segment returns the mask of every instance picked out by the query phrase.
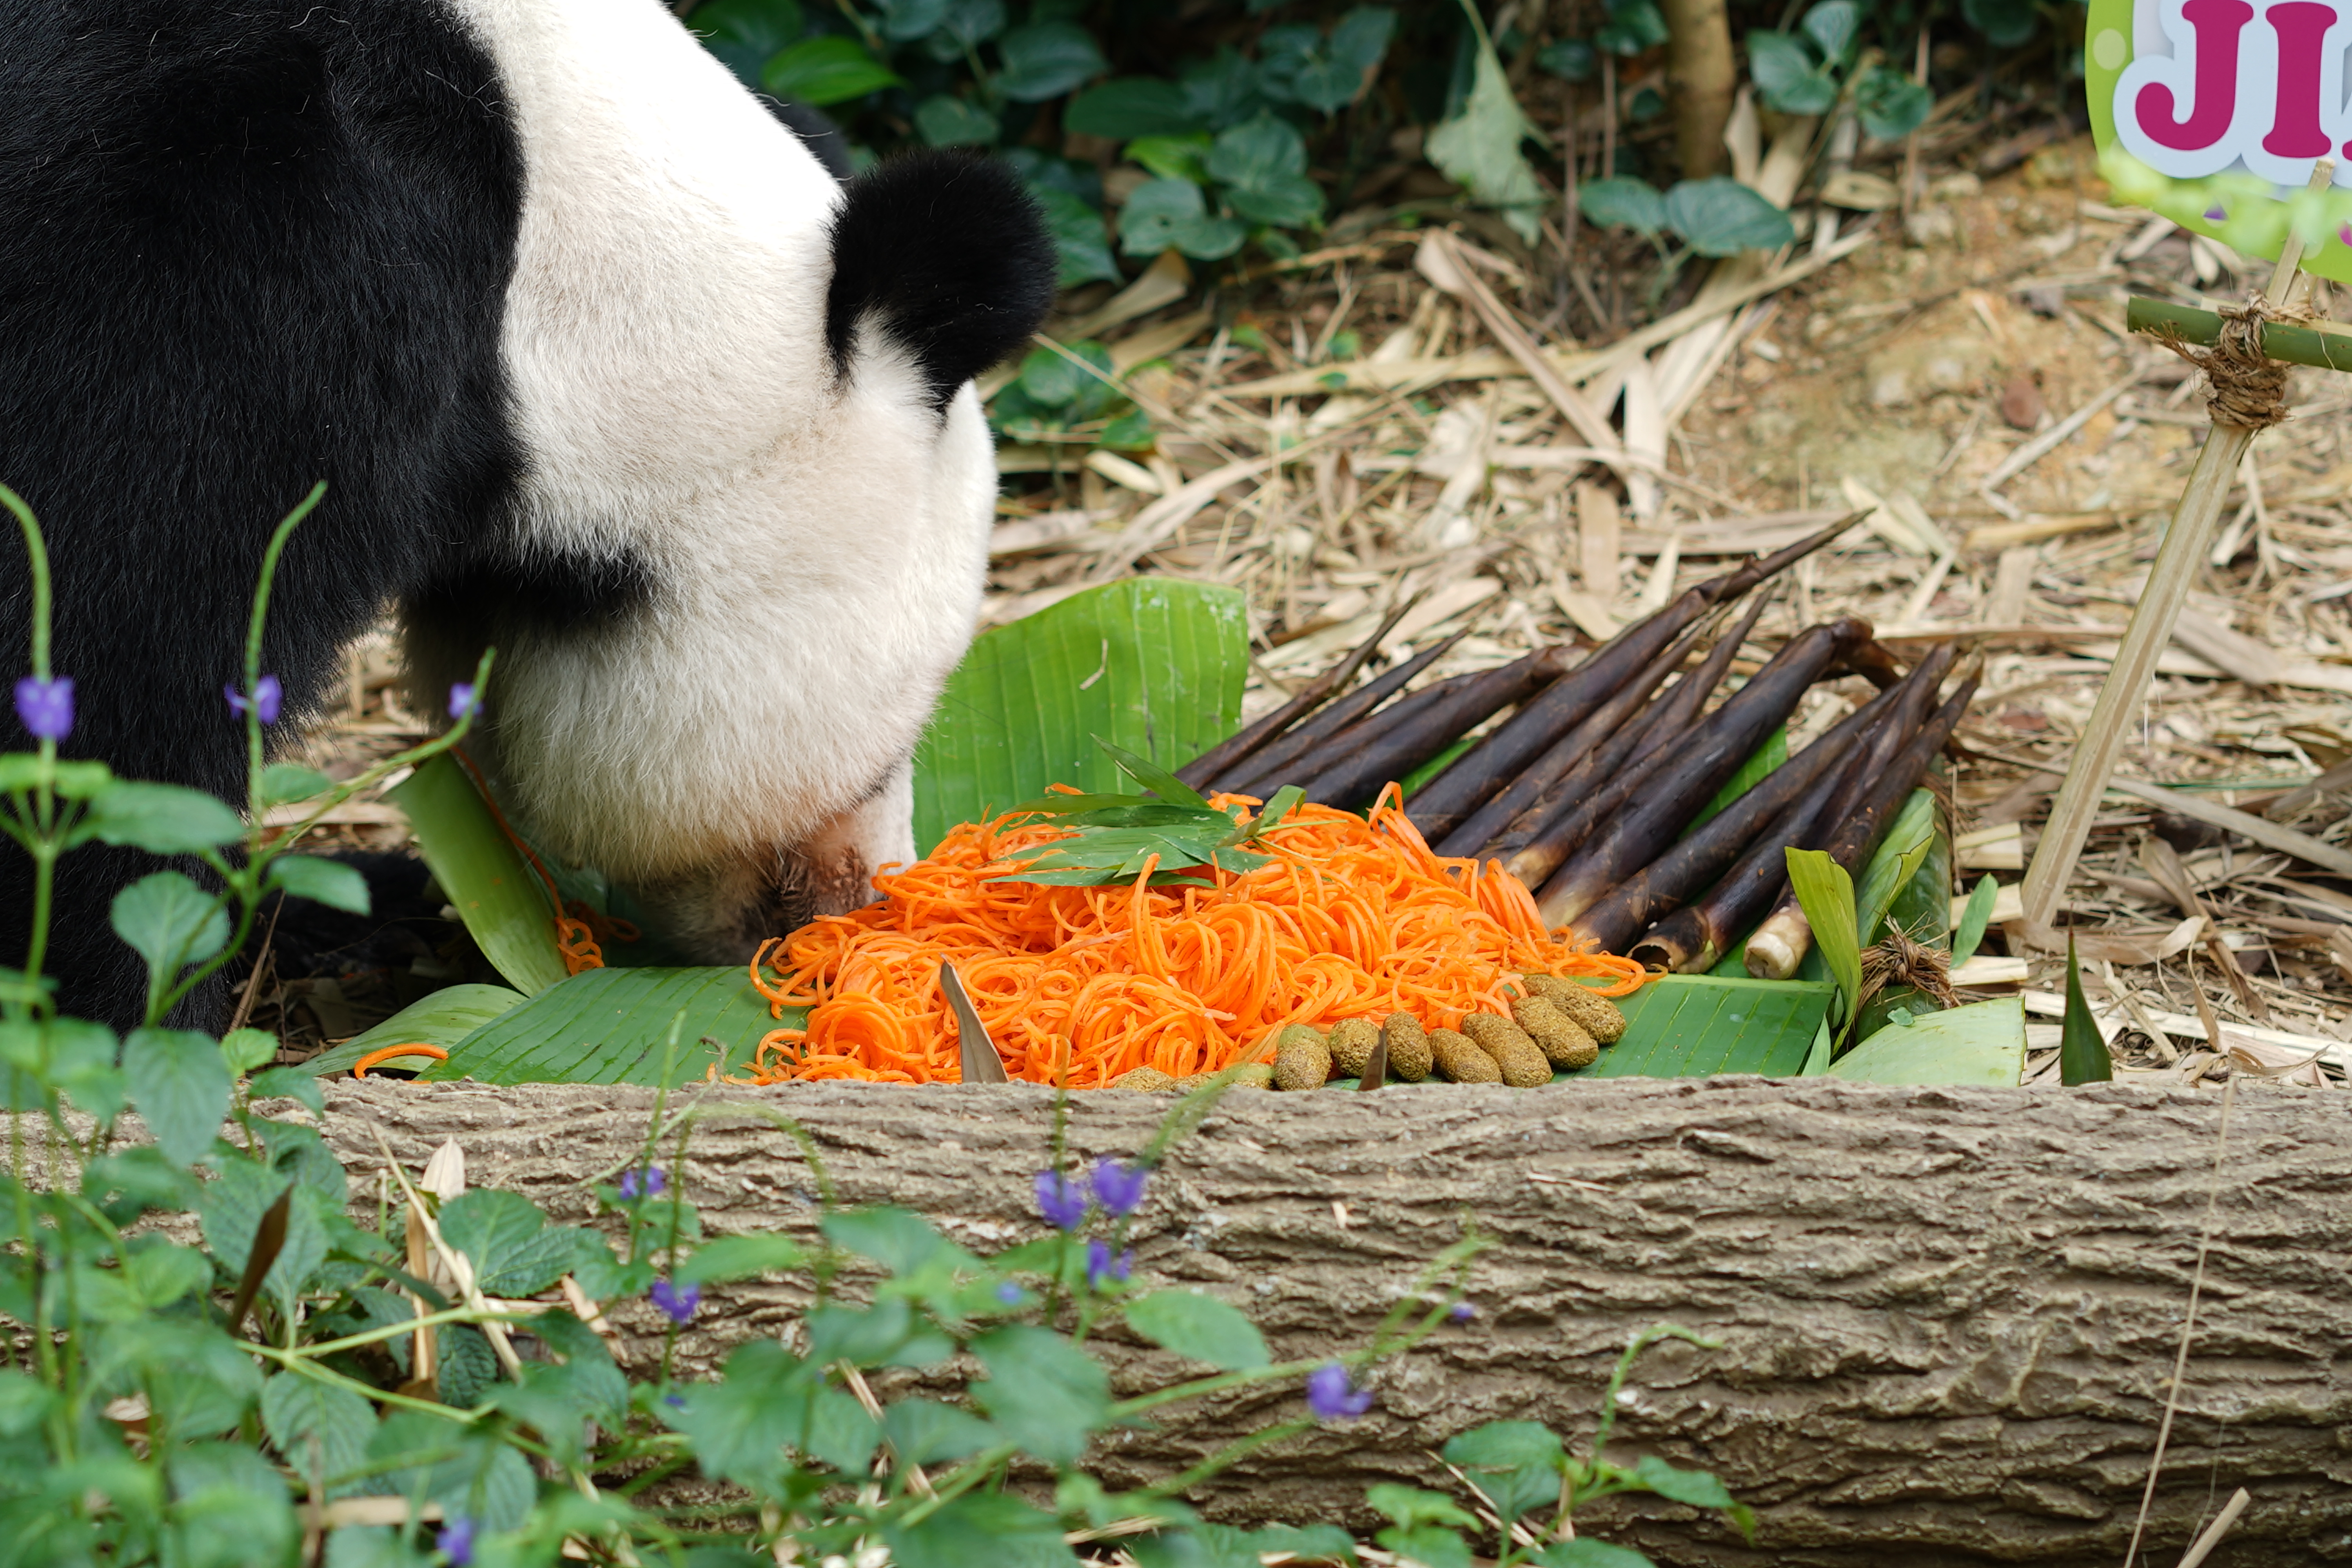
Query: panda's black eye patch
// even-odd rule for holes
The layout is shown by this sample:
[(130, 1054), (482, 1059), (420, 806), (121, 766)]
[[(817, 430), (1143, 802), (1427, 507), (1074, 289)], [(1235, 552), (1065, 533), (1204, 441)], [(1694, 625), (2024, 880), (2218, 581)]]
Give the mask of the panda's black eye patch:
[(652, 600), (655, 574), (634, 549), (601, 553), (542, 551), (480, 554), (430, 582), (414, 601), (415, 610), (454, 628), (521, 625), (545, 631), (584, 630), (622, 621)]

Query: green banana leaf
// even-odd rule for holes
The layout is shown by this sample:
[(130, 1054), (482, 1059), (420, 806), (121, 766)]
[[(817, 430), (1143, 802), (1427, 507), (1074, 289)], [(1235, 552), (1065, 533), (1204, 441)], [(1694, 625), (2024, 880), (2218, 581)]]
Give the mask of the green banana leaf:
[[(302, 1064), (318, 1076), (343, 1073), (370, 1052), (395, 1044), (426, 1043), (451, 1050), (479, 1027), (526, 1001), (521, 993), (500, 986), (463, 983), (431, 993), (388, 1019)], [(388, 1064), (411, 1072), (422, 1068), (428, 1058), (415, 1058)]]
[[(701, 1080), (715, 1061), (724, 1074), (747, 1065), (760, 1038), (772, 1029), (802, 1022), (805, 1012), (790, 1009), (780, 1025), (740, 967), (670, 969), (604, 968), (575, 975), (499, 1016), (450, 1047), (450, 1058), (420, 1074), (420, 1080), (445, 1081), (465, 1079), (494, 1084), (541, 1082), (659, 1084), (666, 1056), (671, 1060), (670, 1085)], [(677, 1043), (674, 1058), (668, 1052), (674, 1026)]]
[(2016, 1086), (2022, 1076), (2026, 1037), (2021, 998), (2013, 996), (1927, 1014), (1883, 1027), (1827, 1068), (1828, 1075), (1853, 1081), (1892, 1084)]
[(1617, 1002), (1628, 1019), (1627, 1034), (1591, 1068), (1567, 1077), (1696, 1077), (1722, 1073), (1753, 1073), (1777, 1077), (1799, 1076), (1827, 1016), (1835, 986), (1821, 982), (1774, 982), (1702, 975), (1669, 975)]
[(1173, 579), (1139, 577), (1091, 589), (979, 637), (949, 681), (914, 760), (915, 839), (925, 855), (954, 826), (1036, 796), (1056, 783), (1109, 794), (1133, 787), (1095, 743), (1097, 736), (1172, 770), (1234, 729), (1248, 665), (1245, 601), (1237, 590)]
[(542, 885), (492, 816), (468, 775), (450, 753), (430, 758), (383, 796), (404, 813), (427, 867), (488, 961), (519, 991), (532, 995), (564, 981), (568, 972), (555, 943), (552, 914)]

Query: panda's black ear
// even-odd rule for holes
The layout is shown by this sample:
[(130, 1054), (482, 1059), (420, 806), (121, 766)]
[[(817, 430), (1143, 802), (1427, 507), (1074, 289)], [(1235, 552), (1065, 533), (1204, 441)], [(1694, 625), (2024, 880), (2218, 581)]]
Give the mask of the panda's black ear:
[(1035, 331), (1054, 300), (1057, 254), (1040, 209), (1007, 164), (971, 152), (940, 149), (909, 153), (883, 162), (848, 183), (830, 231), (833, 271), (827, 304), (827, 342), (837, 370), (845, 373), (860, 322), (884, 333), (919, 363), (934, 409), (943, 409), (962, 384), (1007, 356)]

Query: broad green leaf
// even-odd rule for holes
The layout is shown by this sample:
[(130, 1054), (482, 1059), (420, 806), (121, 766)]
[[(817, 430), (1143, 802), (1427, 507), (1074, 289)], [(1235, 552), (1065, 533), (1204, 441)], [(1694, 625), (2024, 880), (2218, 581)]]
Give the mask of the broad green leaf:
[(283, 1096), (296, 1099), (309, 1108), (314, 1115), (324, 1116), (324, 1100), (316, 1077), (305, 1067), (284, 1067), (268, 1069), (251, 1078), (247, 1086), (249, 1098), (256, 1100)]
[(1608, 22), (1595, 31), (1595, 43), (1608, 52), (1630, 58), (1667, 42), (1668, 27), (1657, 5), (1651, 0), (1612, 0), (1608, 7)]
[(1435, 1525), (1422, 1525), (1411, 1527), (1393, 1527), (1381, 1531), (1375, 1539), (1381, 1547), (1424, 1568), (1473, 1568), (1474, 1560), (1467, 1545), (1454, 1531)]
[(1536, 62), (1544, 70), (1571, 83), (1580, 83), (1591, 79), (1598, 70), (1598, 56), (1591, 43), (1586, 39), (1564, 38), (1547, 43), (1538, 52)]
[(1370, 86), (1393, 32), (1397, 14), (1390, 7), (1360, 6), (1348, 13), (1333, 30), (1328, 44), (1301, 64), (1292, 82), (1292, 92), (1298, 101), (1328, 115), (1356, 100)]
[(40, 1382), (22, 1372), (0, 1369), (0, 1437), (16, 1437), (34, 1429), (44, 1420), (56, 1396)]
[(1750, 78), (1766, 104), (1785, 113), (1821, 113), (1835, 100), (1835, 79), (1818, 70), (1815, 57), (1801, 39), (1781, 32), (1759, 30), (1748, 33), (1747, 40)]
[(163, 1153), (177, 1164), (190, 1164), (211, 1149), (227, 1111), (234, 1080), (214, 1039), (194, 1031), (145, 1027), (133, 1031), (124, 1044), (123, 1067), (132, 1086), (133, 1102)]
[(933, 1267), (977, 1266), (977, 1260), (965, 1249), (940, 1235), (930, 1224), (910, 1211), (892, 1206), (839, 1209), (824, 1215), (819, 1226), (828, 1240), (845, 1249), (882, 1263), (895, 1276), (908, 1276)]
[(1078, 195), (1054, 187), (1031, 185), (1030, 193), (1042, 207), (1057, 248), (1059, 286), (1066, 289), (1091, 280), (1118, 280), (1121, 275), (1109, 248), (1108, 228), (1101, 214)]
[(498, 1362), (485, 1337), (478, 1330), (467, 1325), (450, 1325), (436, 1331), (441, 1363), (437, 1371), (437, 1391), (441, 1402), (458, 1409), (471, 1409), (479, 1405), (498, 1376)]
[(693, 8), (688, 26), (709, 51), (726, 64), (747, 87), (758, 91), (761, 86), (761, 73), (767, 61), (803, 35), (804, 20), (800, 0), (706, 0)]
[(1005, 26), (1006, 13), (1003, 0), (949, 0), (939, 26), (940, 30), (930, 38), (933, 58), (944, 61), (960, 58), (963, 53), (1000, 33)]
[(114, 932), (145, 959), (157, 986), (169, 984), (186, 964), (203, 962), (219, 952), (229, 937), (230, 921), (217, 900), (200, 889), (189, 878), (176, 871), (158, 871), (128, 885), (116, 895), (110, 909)]
[(971, 1568), (984, 1556), (989, 1568), (1074, 1568), (1078, 1560), (1065, 1541), (1059, 1521), (1015, 1498), (995, 1493), (968, 1491), (911, 1526), (886, 1527), (884, 1533), (895, 1568)]
[(741, 968), (606, 968), (585, 971), (502, 1013), (455, 1044), (446, 1063), (418, 1060), (420, 1081), (453, 1081), (467, 1078), (491, 1084), (541, 1082), (656, 1084), (660, 1080), (675, 1023), (677, 1043), (670, 1076), (671, 1086), (702, 1080), (718, 1058), (711, 1047), (699, 1043), (706, 1035), (725, 1046), (724, 1073), (747, 1064), (760, 1038), (778, 1026), (795, 1024), (805, 1015), (792, 1009), (779, 1024)]
[(984, 109), (951, 94), (937, 94), (917, 106), (914, 117), (917, 129), (926, 143), (935, 146), (974, 144), (993, 145), (1001, 130), (996, 117)]
[(1834, 986), (1819, 981), (1756, 981), (1745, 976), (1666, 975), (1614, 1002), (1629, 1021), (1625, 1036), (1577, 1077), (1704, 1077), (1725, 1073), (1753, 1073), (1769, 1077), (1798, 1077), (1834, 997)]
[(1098, 735), (1168, 768), (1181, 765), (1230, 732), (1237, 721), (1247, 647), (1244, 597), (1233, 590), (1163, 578), (1137, 578), (1095, 588), (978, 638), (950, 680), (915, 760), (916, 846), (926, 853), (953, 826), (1044, 794), (1055, 783), (1111, 794), (1124, 785), (1121, 772), (1094, 743)]
[(698, 1248), (678, 1266), (675, 1277), (680, 1284), (724, 1283), (800, 1268), (806, 1260), (806, 1249), (793, 1238), (774, 1235), (747, 1235), (715, 1238)]
[(1253, 119), (1225, 130), (1214, 138), (1206, 162), (1209, 174), (1217, 182), (1244, 187), (1257, 187), (1277, 178), (1303, 175), (1307, 168), (1307, 151), (1298, 129), (1269, 113), (1262, 113)]
[(971, 1386), (972, 1397), (1010, 1438), (1038, 1458), (1060, 1466), (1076, 1463), (1091, 1433), (1108, 1419), (1110, 1405), (1108, 1373), (1101, 1364), (1058, 1333), (1023, 1324), (994, 1330), (972, 1342), (971, 1347), (988, 1369), (989, 1378)]
[[(349, 1390), (290, 1373), (279, 1373), (262, 1384), (260, 1405), (263, 1426), (285, 1464), (300, 1477), (322, 1479), (361, 1467), (376, 1424), (374, 1413), (365, 1399)], [(358, 1488), (351, 1483), (328, 1490), (329, 1498), (348, 1495)]]
[[(385, 1470), (363, 1482), (364, 1492), (406, 1497), (421, 1491), (428, 1503), (439, 1503), (446, 1515), (473, 1518), (485, 1531), (517, 1529), (529, 1515), (538, 1489), (530, 1468), (520, 1451), (499, 1440), (494, 1430), (463, 1427), (450, 1421), (418, 1412), (396, 1412), (380, 1423), (368, 1448), (370, 1462), (385, 1462), (458, 1449), (457, 1456), (414, 1468)], [(460, 1342), (474, 1331), (444, 1331), (443, 1343)]]
[[(1864, 870), (1855, 896), (1857, 931), (1866, 934), (1865, 945), (1876, 941), (1889, 909), (1926, 862), (1939, 836), (1939, 816), (1932, 793), (1916, 788), (1895, 816)], [(1943, 909), (1948, 910), (1948, 891), (1941, 887), (1930, 890), (1944, 900)]]
[(1156, 1291), (1127, 1302), (1124, 1310), (1129, 1326), (1142, 1337), (1175, 1353), (1231, 1372), (1269, 1365), (1271, 1356), (1258, 1329), (1240, 1310), (1214, 1298), (1180, 1289)]
[(1499, 210), (1507, 222), (1532, 247), (1539, 239), (1539, 213), (1547, 199), (1519, 146), (1524, 140), (1543, 138), (1519, 107), (1482, 24), (1475, 27), (1474, 84), (1458, 114), (1432, 129), (1424, 141), (1428, 159), (1481, 204)]
[[(302, 1064), (302, 1070), (323, 1077), (349, 1071), (352, 1065), (370, 1052), (395, 1044), (425, 1043), (451, 1050), (476, 1030), (524, 1002), (523, 994), (502, 986), (463, 983), (431, 993), (379, 1025)], [(426, 1066), (429, 1058), (398, 1058), (386, 1065), (413, 1071)]]
[(1579, 187), (1579, 210), (1586, 220), (1601, 227), (1627, 227), (1645, 237), (1653, 237), (1667, 226), (1664, 200), (1654, 187), (1635, 177), (1613, 177), (1586, 182)]
[(568, 1269), (576, 1254), (575, 1235), (569, 1227), (548, 1227), (541, 1209), (520, 1194), (492, 1189), (473, 1189), (442, 1205), (437, 1218), (445, 1241), (472, 1260), (479, 1287), (485, 1294), (503, 1298), (527, 1298), (551, 1286)]
[[(112, 779), (111, 770), (105, 763), (53, 759), (47, 768), (52, 789), (59, 797), (69, 799), (87, 799), (106, 788)], [(0, 793), (29, 792), (36, 788), (43, 775), (43, 763), (38, 752), (0, 752)]]
[(1364, 1502), (1401, 1529), (1409, 1530), (1426, 1523), (1475, 1528), (1479, 1521), (1450, 1498), (1442, 1493), (1395, 1483), (1379, 1483), (1367, 1488)]
[(1149, 136), (1131, 142), (1125, 151), (1126, 158), (1157, 175), (1202, 185), (1209, 180), (1207, 156), (1213, 141), (1205, 132), (1192, 134)]
[(75, 832), (76, 840), (90, 837), (110, 845), (135, 847), (163, 855), (194, 854), (242, 838), (246, 826), (237, 814), (217, 798), (199, 791), (163, 784), (116, 779), (90, 797), (87, 815)]
[(132, 1291), (140, 1301), (151, 1309), (162, 1309), (210, 1286), (214, 1275), (210, 1260), (195, 1247), (174, 1246), (158, 1236), (141, 1237), (129, 1243), (123, 1273)]
[(265, 767), (258, 782), (260, 797), (265, 805), (286, 804), (308, 799), (334, 788), (334, 780), (316, 770), (292, 763), (278, 763)]
[(828, 35), (796, 42), (772, 58), (761, 70), (761, 80), (765, 89), (784, 100), (821, 108), (859, 98), (883, 88), (903, 85), (903, 79), (873, 58), (857, 39), (841, 35)]
[(279, 1048), (278, 1037), (263, 1030), (239, 1027), (220, 1038), (219, 1048), (224, 1060), (232, 1072), (242, 1074), (265, 1066), (274, 1058)]
[(299, 1532), (283, 1479), (256, 1451), (236, 1443), (203, 1443), (173, 1453), (166, 1463), (174, 1500), (170, 1510), (169, 1549), (164, 1557), (178, 1568), (245, 1568), (248, 1565), (285, 1561)]
[(1995, 876), (1988, 872), (1971, 892), (1954, 939), (1950, 957), (1951, 966), (1956, 969), (1974, 956), (1988, 927), (2000, 890)]
[(804, 1320), (807, 1331), (806, 1354), (811, 1363), (829, 1366), (844, 1361), (863, 1368), (887, 1362), (915, 1329), (912, 1310), (905, 1297), (886, 1297), (870, 1308), (829, 1304), (810, 1308)]
[(2113, 1077), (2112, 1056), (2092, 1016), (2082, 987), (2074, 941), (2071, 931), (2068, 940), (2067, 985), (2060, 1049), (2061, 1081), (2067, 1086), (2110, 1080)]
[(1681, 1469), (1654, 1455), (1643, 1455), (1636, 1464), (1635, 1474), (1650, 1490), (1670, 1500), (1696, 1507), (1719, 1510), (1733, 1507), (1736, 1500), (1713, 1474), (1704, 1471)]
[(1726, 176), (1678, 183), (1666, 193), (1662, 204), (1666, 226), (1683, 237), (1698, 254), (1713, 257), (1729, 257), (1747, 249), (1772, 250), (1790, 243), (1795, 235), (1787, 214), (1751, 188)]
[[(1176, 82), (1152, 78), (1116, 78), (1077, 94), (1064, 110), (1065, 130), (1124, 142), (1145, 138), (1187, 136), (1202, 129), (1182, 89)], [(1136, 158), (1131, 146), (1127, 155)]]
[(2014, 49), (2028, 42), (2037, 26), (2038, 13), (2032, 0), (1962, 0), (1960, 12), (1969, 24), (1983, 35), (1988, 42), (2000, 49)]
[(1015, 101), (1034, 102), (1059, 97), (1108, 69), (1108, 64), (1087, 30), (1069, 22), (1037, 22), (1006, 33), (997, 44), (1004, 67), (992, 83), (998, 91)]
[(1899, 140), (1922, 124), (1934, 106), (1934, 95), (1927, 87), (1897, 71), (1875, 66), (1864, 74), (1856, 87), (1855, 100), (1858, 117), (1865, 132), (1881, 142)]
[(1799, 26), (1816, 46), (1828, 64), (1842, 68), (1850, 60), (1861, 26), (1861, 10), (1853, 0), (1822, 0), (1810, 8)]
[(1531, 1465), (1481, 1476), (1478, 1487), (1493, 1503), (1497, 1513), (1507, 1521), (1532, 1512), (1554, 1510), (1559, 1503), (1562, 1478), (1557, 1466)]
[(1532, 1561), (1541, 1568), (1653, 1568), (1652, 1561), (1639, 1552), (1586, 1537), (1580, 1537), (1573, 1541), (1549, 1542)]
[(107, 1352), (121, 1346), (123, 1366), (148, 1394), (156, 1422), (166, 1431), (194, 1436), (228, 1430), (251, 1408), (261, 1389), (261, 1378), (250, 1357), (229, 1335), (210, 1324), (175, 1316), (154, 1316), (110, 1331), (97, 1361), (112, 1359)]
[(461, 765), (446, 752), (429, 759), (383, 796), (406, 816), (423, 858), (486, 957), (510, 984), (529, 996), (564, 981), (568, 973), (556, 945), (552, 914), (542, 885), (497, 822)]
[(1924, 1015), (1881, 1028), (1828, 1068), (1828, 1075), (1856, 1081), (1910, 1084), (1960, 1084), (2010, 1087), (2021, 1081), (2026, 1037), (2021, 999), (2009, 997)]
[(689, 1438), (698, 1461), (704, 1473), (753, 1486), (770, 1479), (780, 1464), (782, 1446), (795, 1436), (799, 1413), (785, 1396), (799, 1362), (777, 1344), (759, 1341), (737, 1350), (729, 1359), (723, 1382), (688, 1384), (656, 1412), (661, 1419)]
[(887, 38), (900, 42), (920, 38), (941, 26), (946, 21), (950, 7), (948, 0), (880, 0), (876, 8), (880, 14), (882, 32)]
[(1565, 1453), (1559, 1437), (1549, 1428), (1536, 1422), (1500, 1421), (1489, 1423), (1454, 1436), (1445, 1444), (1441, 1453), (1448, 1462), (1469, 1469), (1488, 1470), (1515, 1469), (1529, 1466), (1558, 1467)]
[(1237, 221), (1211, 216), (1200, 188), (1187, 179), (1162, 177), (1146, 183), (1131, 193), (1120, 215), (1121, 250), (1130, 256), (1150, 257), (1173, 247), (1199, 259), (1218, 259), (1237, 250), (1246, 238), (1246, 228)]
[(959, 1407), (919, 1398), (908, 1398), (885, 1408), (882, 1430), (902, 1464), (929, 1465), (964, 1458), (1001, 1441), (1003, 1436), (990, 1424)]
[(1825, 852), (1790, 847), (1785, 851), (1791, 884), (1811, 930), (1813, 940), (1840, 988), (1842, 1011), (1849, 1016), (1860, 994), (1860, 945), (1858, 941), (1854, 891), (1850, 875)]
[(370, 891), (364, 877), (352, 866), (320, 858), (288, 854), (270, 863), (268, 884), (289, 893), (345, 912), (364, 915), (371, 910)]

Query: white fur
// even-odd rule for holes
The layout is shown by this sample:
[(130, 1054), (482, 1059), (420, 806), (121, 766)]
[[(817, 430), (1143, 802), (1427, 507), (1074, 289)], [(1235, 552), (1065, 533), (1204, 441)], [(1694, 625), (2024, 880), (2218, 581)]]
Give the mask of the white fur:
[(654, 0), (452, 0), (499, 65), (528, 168), (518, 264), (506, 305), (505, 350), (527, 461), (525, 537), (559, 550), (630, 545), (659, 575), (653, 607), (616, 629), (562, 634), (504, 646), (491, 686), (499, 766), (535, 836), (629, 882), (729, 880), (789, 849), (853, 833), (868, 867), (913, 855), (905, 763), (978, 615), (995, 478), (992, 445), (976, 392), (964, 387), (941, 420), (926, 406), (913, 366), (864, 333), (845, 385), (837, 382), (824, 344), (828, 218), (840, 193), (813, 156)]

